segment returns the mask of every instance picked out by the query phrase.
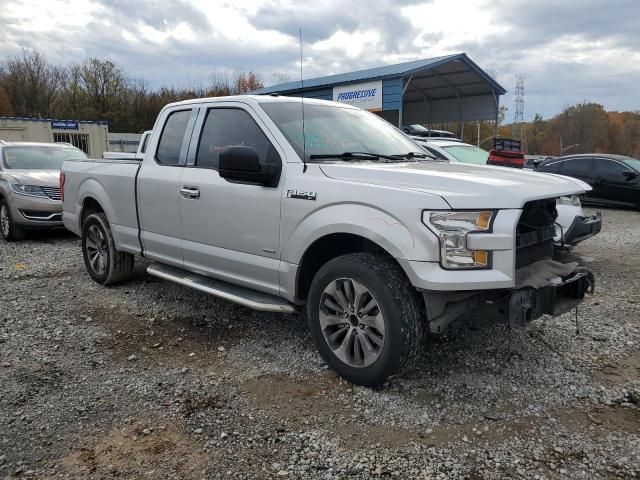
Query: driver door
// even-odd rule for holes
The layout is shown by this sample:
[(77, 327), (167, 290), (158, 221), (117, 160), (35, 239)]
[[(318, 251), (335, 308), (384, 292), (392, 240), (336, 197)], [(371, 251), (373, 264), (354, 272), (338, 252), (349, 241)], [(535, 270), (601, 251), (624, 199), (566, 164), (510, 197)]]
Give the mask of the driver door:
[(247, 146), (255, 149), (262, 163), (272, 163), (281, 162), (282, 154), (274, 147), (275, 143), (261, 121), (245, 104), (217, 103), (215, 107), (203, 108), (196, 124), (195, 132), (201, 131), (198, 141), (192, 141), (186, 166), (181, 178), (181, 212), (184, 264), (186, 269), (233, 283), (253, 287), (272, 294), (279, 294), (280, 237), (280, 211), (282, 178), (277, 187), (268, 187), (221, 178), (217, 170), (220, 151), (232, 146)]

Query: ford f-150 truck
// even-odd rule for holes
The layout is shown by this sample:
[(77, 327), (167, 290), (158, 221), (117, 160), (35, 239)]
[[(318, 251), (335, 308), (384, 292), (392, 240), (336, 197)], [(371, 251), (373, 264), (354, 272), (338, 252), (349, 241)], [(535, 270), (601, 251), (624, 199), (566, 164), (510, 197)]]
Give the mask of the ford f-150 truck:
[(82, 252), (89, 275), (104, 286), (128, 279), (137, 254), (152, 261), (147, 273), (259, 310), (292, 313), (304, 306), (317, 348), (329, 367), (354, 383), (372, 386), (415, 365), (427, 334), (443, 332), (453, 323), (475, 315), (498, 319), (517, 327), (545, 314), (556, 315), (576, 305), (594, 287), (593, 273), (575, 263), (562, 264), (552, 260), (557, 197), (582, 193), (590, 187), (578, 180), (526, 171), (437, 162), (426, 156), (413, 141), (376, 115), (341, 103), (275, 96), (242, 96), (191, 100), (167, 105), (158, 116), (142, 161), (94, 160), (65, 162), (62, 168), (63, 220), (67, 228), (81, 236)]

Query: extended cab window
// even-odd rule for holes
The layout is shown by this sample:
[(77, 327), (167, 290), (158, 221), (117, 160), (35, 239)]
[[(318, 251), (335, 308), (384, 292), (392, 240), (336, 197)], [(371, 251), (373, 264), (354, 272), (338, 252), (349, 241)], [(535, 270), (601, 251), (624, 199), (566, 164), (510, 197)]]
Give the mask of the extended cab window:
[(156, 160), (163, 165), (171, 166), (175, 166), (179, 164), (180, 153), (188, 122), (191, 115), (191, 110), (174, 111), (169, 115), (162, 131), (156, 155)]
[(196, 157), (196, 167), (218, 169), (219, 153), (229, 147), (238, 146), (247, 146), (255, 149), (262, 163), (280, 163), (279, 156), (272, 145), (250, 114), (243, 110), (235, 108), (213, 108), (208, 111), (204, 124)]

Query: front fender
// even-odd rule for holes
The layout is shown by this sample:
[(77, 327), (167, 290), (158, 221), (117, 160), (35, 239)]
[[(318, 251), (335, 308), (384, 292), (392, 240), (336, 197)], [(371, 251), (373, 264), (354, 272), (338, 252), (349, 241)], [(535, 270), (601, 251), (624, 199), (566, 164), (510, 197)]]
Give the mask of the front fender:
[(339, 203), (323, 207), (309, 214), (295, 227), (286, 240), (286, 245), (283, 251), (288, 255), (284, 260), (293, 264), (299, 264), (307, 248), (320, 238), (330, 234), (345, 233), (361, 236), (377, 244), (397, 259), (425, 261), (438, 261), (438, 239), (420, 221), (421, 208), (407, 208), (405, 218), (400, 218), (383, 209), (355, 203)]

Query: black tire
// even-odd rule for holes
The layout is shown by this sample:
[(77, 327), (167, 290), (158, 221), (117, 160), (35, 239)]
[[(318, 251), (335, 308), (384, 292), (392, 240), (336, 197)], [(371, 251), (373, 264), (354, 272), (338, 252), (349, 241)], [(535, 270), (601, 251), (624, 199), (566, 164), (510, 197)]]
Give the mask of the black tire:
[[(328, 365), (342, 377), (355, 384), (373, 387), (383, 383), (389, 376), (402, 373), (413, 368), (420, 356), (424, 343), (426, 327), (426, 316), (423, 302), (398, 264), (386, 256), (367, 253), (356, 253), (341, 256), (329, 261), (316, 274), (311, 284), (307, 302), (307, 315), (311, 331), (320, 354)], [(334, 282), (339, 282), (346, 278), (353, 279), (366, 288), (377, 303), (384, 320), (384, 342), (376, 359), (369, 365), (355, 367), (337, 357), (323, 333), (320, 319), (321, 303), (325, 290)]]
[[(8, 204), (4, 198), (0, 198), (0, 233), (5, 240), (9, 242), (21, 241), (25, 239), (27, 235), (27, 231), (15, 223), (11, 215), (11, 212)], [(4, 220), (8, 223), (3, 223), (2, 215), (6, 215)]]
[[(122, 282), (128, 280), (131, 276), (134, 265), (134, 255), (116, 250), (110, 227), (106, 217), (104, 213), (95, 213), (88, 216), (83, 224), (82, 233), (82, 249), (85, 265), (89, 274), (94, 281), (103, 285), (109, 285)], [(100, 266), (105, 268), (98, 268), (91, 263), (90, 254), (96, 252), (91, 249), (92, 241), (91, 237), (99, 233), (102, 237), (99, 239), (104, 241), (100, 251), (105, 254), (103, 263)]]

